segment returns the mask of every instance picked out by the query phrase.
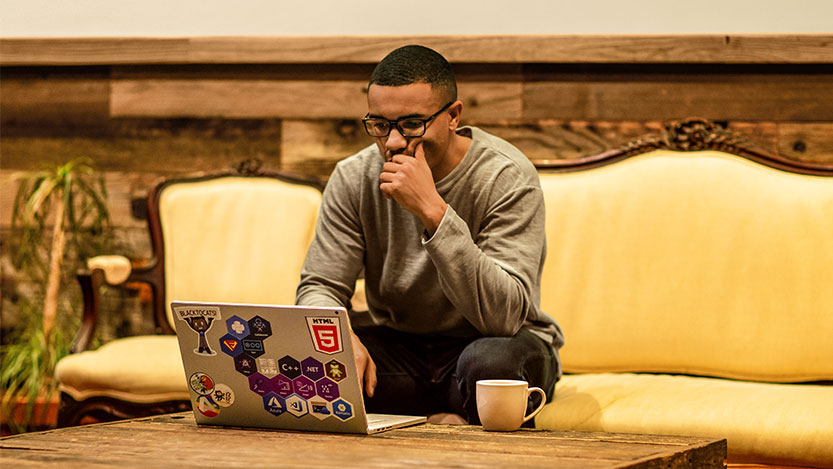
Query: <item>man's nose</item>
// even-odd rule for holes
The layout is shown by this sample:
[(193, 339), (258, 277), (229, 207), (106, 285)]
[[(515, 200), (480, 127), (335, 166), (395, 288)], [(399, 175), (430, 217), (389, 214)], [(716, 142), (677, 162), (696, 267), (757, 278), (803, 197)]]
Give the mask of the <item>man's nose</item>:
[(393, 126), (391, 129), (387, 139), (385, 143), (386, 148), (390, 151), (394, 151), (403, 149), (407, 147), (408, 143), (407, 139), (400, 133), (397, 127)]

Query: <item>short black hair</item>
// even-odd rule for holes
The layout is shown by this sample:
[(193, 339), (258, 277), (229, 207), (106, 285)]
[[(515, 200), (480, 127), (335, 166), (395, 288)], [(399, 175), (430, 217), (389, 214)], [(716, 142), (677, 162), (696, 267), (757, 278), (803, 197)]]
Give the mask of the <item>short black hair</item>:
[(373, 72), (368, 86), (375, 84), (382, 86), (401, 86), (419, 83), (427, 83), (434, 89), (442, 92), (447, 97), (446, 102), (453, 102), (457, 100), (457, 88), (455, 76), (450, 65), (444, 57), (432, 49), (418, 45), (407, 45), (394, 50), (378, 63)]

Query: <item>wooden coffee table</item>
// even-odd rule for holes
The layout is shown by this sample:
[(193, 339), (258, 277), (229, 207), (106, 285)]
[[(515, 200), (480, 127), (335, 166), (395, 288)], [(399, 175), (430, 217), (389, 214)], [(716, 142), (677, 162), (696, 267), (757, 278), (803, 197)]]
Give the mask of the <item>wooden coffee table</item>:
[(187, 412), (146, 418), (59, 429), (0, 438), (0, 467), (28, 467), (52, 465), (56, 467), (171, 467), (175, 468), (288, 467), (366, 468), (387, 467), (487, 467), (491, 469), (510, 467), (571, 468), (723, 467), (727, 449), (726, 440), (686, 437), (534, 430), (524, 429), (511, 433), (485, 432), (481, 427), (425, 424), (370, 436), (295, 432), (270, 430), (197, 426), (191, 412)]

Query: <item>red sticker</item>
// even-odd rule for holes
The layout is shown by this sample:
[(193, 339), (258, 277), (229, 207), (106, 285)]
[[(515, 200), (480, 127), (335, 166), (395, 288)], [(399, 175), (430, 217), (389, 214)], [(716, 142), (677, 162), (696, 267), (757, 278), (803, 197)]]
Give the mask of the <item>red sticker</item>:
[(337, 353), (343, 351), (341, 340), (339, 319), (332, 317), (306, 317), (308, 326), (313, 342), (315, 350), (322, 353), (331, 354)]

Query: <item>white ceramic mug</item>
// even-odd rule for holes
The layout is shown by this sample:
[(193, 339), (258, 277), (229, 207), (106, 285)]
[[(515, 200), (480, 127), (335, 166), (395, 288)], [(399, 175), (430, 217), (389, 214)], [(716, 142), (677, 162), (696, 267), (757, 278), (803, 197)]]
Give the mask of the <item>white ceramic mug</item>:
[[(546, 396), (543, 390), (537, 387), (528, 387), (527, 381), (513, 380), (477, 380), (476, 385), (476, 398), (478, 413), (484, 430), (495, 431), (513, 431), (519, 429), (521, 424), (531, 419), (542, 410), (546, 402)], [(526, 415), (528, 398), (534, 391), (541, 394), (541, 404), (530, 414)]]

